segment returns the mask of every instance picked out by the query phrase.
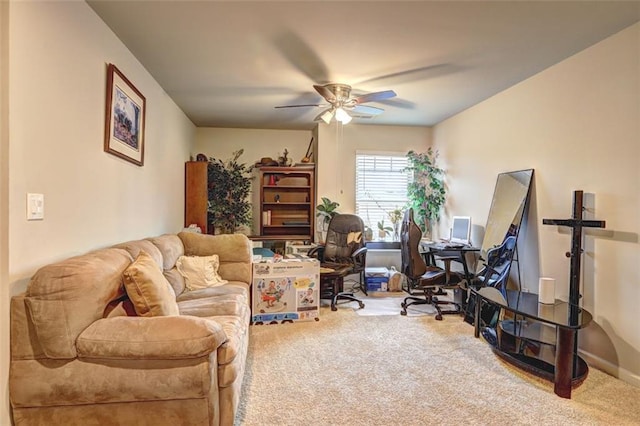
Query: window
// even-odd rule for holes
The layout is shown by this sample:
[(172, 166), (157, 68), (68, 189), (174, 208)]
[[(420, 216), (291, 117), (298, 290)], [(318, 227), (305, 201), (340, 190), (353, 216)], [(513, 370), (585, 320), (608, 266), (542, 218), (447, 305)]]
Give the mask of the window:
[(411, 173), (405, 170), (408, 165), (408, 161), (404, 153), (387, 153), (383, 154), (359, 152), (356, 155), (356, 214), (360, 216), (366, 224), (373, 229), (375, 236), (378, 229), (377, 224), (383, 220), (385, 227), (392, 226), (388, 213), (396, 209), (404, 210), (407, 203), (407, 186), (410, 181)]

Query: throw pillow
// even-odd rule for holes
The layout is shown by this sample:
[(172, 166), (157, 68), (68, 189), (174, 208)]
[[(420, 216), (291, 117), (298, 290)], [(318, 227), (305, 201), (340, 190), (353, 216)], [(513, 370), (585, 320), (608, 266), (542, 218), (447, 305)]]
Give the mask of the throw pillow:
[(186, 290), (194, 290), (226, 284), (228, 281), (221, 278), (218, 273), (219, 263), (219, 259), (218, 255), (213, 255), (209, 256), (180, 256), (176, 263), (176, 267), (185, 280)]
[(129, 297), (132, 302), (136, 312), (140, 316), (150, 317), (157, 316), (179, 315), (179, 311), (175, 294), (171, 286), (163, 274), (159, 266), (150, 255), (143, 251), (140, 251), (139, 255), (131, 265), (124, 271), (123, 275), (125, 288)]

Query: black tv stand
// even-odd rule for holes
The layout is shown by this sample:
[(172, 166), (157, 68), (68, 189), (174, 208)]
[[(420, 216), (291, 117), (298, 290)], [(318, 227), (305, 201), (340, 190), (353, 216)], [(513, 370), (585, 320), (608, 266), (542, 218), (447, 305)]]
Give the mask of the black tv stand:
[[(545, 305), (538, 303), (538, 297), (535, 293), (507, 290), (505, 299), (499, 291), (491, 287), (470, 290), (477, 295), (474, 320), (474, 335), (478, 338), (481, 332), (496, 354), (505, 360), (535, 375), (554, 382), (554, 392), (561, 397), (570, 398), (572, 386), (577, 386), (587, 377), (588, 369), (586, 362), (576, 354), (574, 344), (577, 338), (577, 332), (592, 320), (591, 314), (582, 308), (577, 311), (578, 323), (571, 322), (573, 308), (568, 303), (556, 300), (554, 304)], [(490, 303), (504, 309), (503, 319), (499, 321), (495, 329), (487, 327), (481, 331), (480, 308), (485, 303)]]
[(565, 254), (570, 260), (569, 301), (565, 302), (557, 300), (552, 304), (538, 304), (538, 294), (507, 290), (506, 297), (494, 288), (486, 287), (471, 290), (477, 297), (475, 308), (474, 329), (475, 338), (480, 336), (481, 307), (485, 302), (504, 309), (503, 317), (493, 329), (483, 330), (486, 339), (492, 346), (497, 355), (525, 370), (554, 382), (554, 392), (561, 397), (570, 398), (572, 387), (581, 383), (588, 375), (588, 367), (585, 361), (578, 356), (578, 330), (584, 327), (592, 321), (592, 314), (580, 307), (580, 278), (582, 247), (582, 231), (584, 227), (605, 228), (605, 221), (583, 219), (583, 191), (574, 191), (573, 210), (572, 219), (543, 219), (543, 225), (567, 226), (572, 228), (572, 238), (571, 251)]

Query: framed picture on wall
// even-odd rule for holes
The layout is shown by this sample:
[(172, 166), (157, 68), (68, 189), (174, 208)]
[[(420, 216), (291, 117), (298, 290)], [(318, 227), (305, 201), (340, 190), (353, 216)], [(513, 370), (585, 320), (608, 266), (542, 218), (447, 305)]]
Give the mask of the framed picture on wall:
[(146, 99), (141, 93), (113, 64), (109, 64), (107, 74), (106, 115), (104, 150), (107, 152), (140, 166), (143, 166), (144, 156), (145, 121)]

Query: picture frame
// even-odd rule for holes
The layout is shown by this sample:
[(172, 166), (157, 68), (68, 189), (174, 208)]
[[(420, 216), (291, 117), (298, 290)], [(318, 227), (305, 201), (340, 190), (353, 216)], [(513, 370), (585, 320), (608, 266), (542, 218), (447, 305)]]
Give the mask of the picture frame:
[(109, 153), (139, 166), (144, 165), (146, 99), (142, 94), (124, 75), (114, 64), (108, 64), (107, 77), (105, 131), (104, 150)]

